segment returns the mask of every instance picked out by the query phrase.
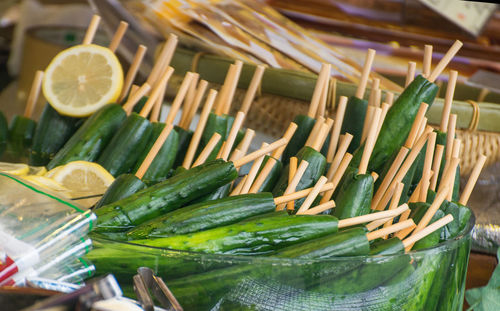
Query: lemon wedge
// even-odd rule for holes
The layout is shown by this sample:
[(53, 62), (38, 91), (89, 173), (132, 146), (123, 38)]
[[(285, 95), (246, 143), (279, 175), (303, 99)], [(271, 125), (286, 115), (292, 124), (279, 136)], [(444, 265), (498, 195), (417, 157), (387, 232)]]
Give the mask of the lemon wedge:
[(26, 175), (29, 173), (29, 166), (25, 164), (20, 163), (16, 163), (0, 162), (0, 172), (6, 173), (19, 176)]
[(104, 105), (110, 103), (115, 102), (119, 97), (123, 84), (123, 71), (120, 62), (113, 52), (107, 48), (91, 44), (86, 45), (78, 45), (67, 49), (56, 55), (47, 68), (45, 74), (42, 87), (44, 96), (51, 105), (56, 110), (61, 114), (76, 117), (85, 117), (90, 115)]
[(32, 175), (28, 175), (26, 176), (22, 176), (23, 179), (28, 181), (42, 188), (53, 191), (62, 193), (65, 195), (67, 195), (69, 191), (63, 185), (56, 181), (50, 178), (44, 176)]
[(88, 195), (99, 194), (103, 194), (106, 190), (113, 182), (114, 178), (108, 171), (98, 164), (96, 163), (84, 161), (75, 161), (59, 167), (58, 166), (57, 171), (53, 172), (52, 179), (62, 184), (66, 188), (70, 190), (74, 195), (79, 194)]
[(43, 166), (30, 166), (29, 169), (28, 175), (34, 175), (43, 176), (47, 173), (47, 169)]

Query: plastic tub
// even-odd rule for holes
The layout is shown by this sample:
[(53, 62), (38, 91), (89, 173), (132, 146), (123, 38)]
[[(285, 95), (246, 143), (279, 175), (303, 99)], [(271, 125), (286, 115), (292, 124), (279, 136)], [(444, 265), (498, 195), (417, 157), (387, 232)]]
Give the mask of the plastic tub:
[(347, 257), (319, 260), (288, 259), (265, 257), (214, 255), (155, 248), (108, 240), (104, 238), (94, 237), (95, 249), (89, 254), (99, 273), (113, 273), (121, 284), (125, 293), (133, 296), (132, 277), (140, 266), (150, 267), (165, 281), (185, 310), (428, 310), (462, 310), (466, 273), (471, 243), (471, 232), (475, 220), (472, 216), (463, 235), (432, 248), (396, 255)]

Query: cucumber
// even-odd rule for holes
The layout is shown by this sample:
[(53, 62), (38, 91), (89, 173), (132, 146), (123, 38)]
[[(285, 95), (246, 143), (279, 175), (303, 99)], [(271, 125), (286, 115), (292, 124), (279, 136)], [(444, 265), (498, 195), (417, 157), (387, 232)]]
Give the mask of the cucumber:
[(7, 146), (8, 138), (8, 125), (7, 120), (2, 112), (0, 110), (0, 157), (2, 156)]
[[(176, 131), (172, 131), (169, 135), (153, 161), (146, 172), (142, 179), (147, 184), (154, 184), (166, 180), (174, 163), (179, 143), (179, 137)], [(156, 122), (152, 124), (152, 134), (151, 134), (147, 144), (139, 153), (140, 155), (133, 170), (134, 174), (137, 171), (149, 152), (165, 126), (165, 124), (163, 123)]]
[(229, 183), (225, 185), (220, 187), (214, 191), (197, 199), (192, 202), (195, 203), (199, 203), (212, 201), (217, 200), (224, 198), (225, 198), (229, 195), (231, 188), (231, 183)]
[(108, 188), (101, 199), (97, 203), (95, 206), (96, 209), (108, 204), (110, 204), (122, 199), (126, 198), (147, 187), (141, 180), (134, 175), (130, 174), (123, 174), (118, 176)]
[[(419, 75), (411, 83), (396, 100), (387, 113), (375, 144), (368, 166), (370, 171), (376, 171), (379, 175), (384, 165), (390, 158), (404, 143), (409, 133), (421, 103), (424, 102), (431, 106), (437, 93), (438, 86)], [(363, 146), (360, 146), (356, 151), (350, 165), (358, 166), (363, 152)]]
[(120, 105), (114, 104), (107, 104), (101, 108), (85, 121), (81, 127), (76, 132), (66, 143), (62, 149), (58, 151), (54, 158), (46, 165), (49, 170), (61, 165), (67, 164), (68, 162), (80, 160), (94, 162), (109, 143), (114, 135), (126, 118), (126, 114)]
[(174, 126), (174, 130), (177, 132), (178, 136), (178, 149), (177, 153), (173, 167), (178, 167), (182, 165), (189, 146), (191, 140), (194, 133), (190, 130), (186, 130), (178, 126)]
[(282, 160), (283, 164), (288, 164), (290, 158), (296, 155), (304, 146), (316, 121), (316, 120), (308, 116), (304, 115), (297, 115), (293, 122), (297, 124), (297, 128), (289, 142), (286, 147), (283, 153)]
[(216, 228), (194, 233), (169, 237), (146, 240), (141, 240), (131, 241), (134, 243), (157, 247), (208, 253), (243, 255), (250, 255), (265, 254), (289, 245), (295, 244), (313, 239), (336, 232), (338, 228), (338, 222), (336, 218), (328, 215), (294, 215), (286, 217), (262, 217), (254, 220)]
[(370, 213), (371, 202), (373, 195), (374, 182), (373, 177), (369, 174), (364, 174), (360, 175), (356, 175), (350, 182), (343, 183), (342, 188), (340, 189), (335, 201), (336, 206), (332, 214), (340, 219), (344, 219), (364, 215)]
[(14, 156), (24, 156), (28, 154), (28, 151), (32, 144), (37, 124), (35, 121), (20, 115), (16, 115), (12, 120), (10, 125), (8, 134), (9, 138), (10, 149)]
[(100, 165), (107, 169), (110, 174), (116, 177), (122, 174), (128, 173), (136, 163), (140, 155), (139, 150), (144, 150), (152, 132), (152, 125), (148, 120), (135, 113), (132, 113), (123, 123), (99, 157), (97, 161)]
[[(282, 170), (283, 166), (282, 162), (277, 159), (272, 158), (276, 161), (261, 187), (256, 191), (259, 192), (271, 192), (278, 181), (281, 175)], [(266, 155), (259, 169), (259, 174), (262, 169), (263, 169), (266, 164), (271, 158), (270, 156)]]
[(221, 136), (221, 138), (216, 146), (210, 155), (207, 160), (208, 161), (215, 159), (222, 145), (222, 142), (226, 139), (228, 134), (227, 130), (227, 126), (228, 118), (226, 115), (219, 116), (214, 113), (210, 113), (204, 130), (199, 144), (198, 155), (202, 151), (213, 135), (215, 133), (219, 133)]
[(138, 192), (126, 198), (99, 208), (95, 212), (98, 217), (98, 221), (95, 230), (97, 232), (119, 232), (128, 230), (144, 222), (181, 207), (201, 196), (211, 192), (219, 187), (232, 181), (237, 178), (237, 172), (232, 162), (226, 162), (222, 160), (215, 160), (191, 169), (170, 178), (162, 182)]
[(371, 244), (370, 249), (370, 256), (383, 255), (389, 255), (401, 253), (404, 253), (404, 246), (402, 242), (399, 238), (395, 237), (386, 240), (382, 239)]
[[(415, 243), (412, 250), (416, 250), (428, 248), (436, 245), (440, 242), (441, 231), (445, 229), (442, 228), (435, 231), (429, 235)], [(418, 224), (430, 206), (429, 203), (420, 202), (418, 203), (410, 203), (411, 212), (409, 218), (413, 219), (416, 224)], [(436, 221), (445, 216), (445, 213), (440, 209), (438, 209), (428, 224), (431, 224)]]
[(259, 193), (257, 194), (247, 194), (229, 197), (217, 200), (194, 204), (163, 215), (148, 222), (142, 224), (127, 232), (128, 239), (133, 240), (161, 237), (191, 233), (236, 223), (249, 217), (275, 211), (275, 206), (274, 201), (271, 193)]
[(344, 118), (342, 123), (341, 134), (349, 133), (354, 136), (348, 148), (348, 152), (352, 154), (360, 145), (364, 123), (365, 118), (368, 105), (368, 100), (360, 99), (352, 95), (348, 100), (345, 113)]
[(44, 108), (34, 135), (33, 142), (29, 157), (29, 164), (33, 166), (46, 166), (55, 155), (64, 145), (76, 131), (81, 123), (80, 122), (81, 119), (60, 115), (51, 105), (47, 103)]

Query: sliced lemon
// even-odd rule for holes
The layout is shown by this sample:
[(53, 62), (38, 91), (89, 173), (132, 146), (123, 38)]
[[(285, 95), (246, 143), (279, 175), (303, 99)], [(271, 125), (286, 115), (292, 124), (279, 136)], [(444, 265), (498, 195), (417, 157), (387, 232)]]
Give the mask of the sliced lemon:
[(47, 172), (46, 168), (43, 166), (36, 167), (34, 166), (30, 166), (29, 169), (28, 175), (33, 175), (44, 176)]
[(44, 176), (30, 175), (26, 175), (28, 176), (23, 176), (22, 178), (32, 183), (45, 189), (46, 189), (58, 192), (62, 192), (65, 194), (69, 193), (69, 190), (60, 183), (50, 178)]
[(29, 166), (25, 164), (20, 163), (16, 163), (0, 162), (0, 172), (6, 173), (19, 176), (26, 175), (29, 173)]
[(105, 169), (97, 163), (82, 161), (74, 161), (60, 167), (52, 176), (53, 179), (61, 184), (75, 194), (86, 194), (84, 195), (100, 194), (104, 193), (114, 180), (114, 177)]
[(46, 172), (44, 175), (46, 177), (52, 178), (55, 174), (56, 173), (65, 165), (61, 165), (63, 166), (58, 166)]
[(114, 102), (118, 99), (123, 85), (123, 71), (119, 61), (113, 52), (107, 48), (91, 44), (87, 45), (78, 45), (67, 49), (61, 52), (54, 58), (46, 69), (43, 84), (43, 92), (45, 97), (55, 110), (64, 115), (76, 117), (83, 117), (88, 116), (106, 104)]

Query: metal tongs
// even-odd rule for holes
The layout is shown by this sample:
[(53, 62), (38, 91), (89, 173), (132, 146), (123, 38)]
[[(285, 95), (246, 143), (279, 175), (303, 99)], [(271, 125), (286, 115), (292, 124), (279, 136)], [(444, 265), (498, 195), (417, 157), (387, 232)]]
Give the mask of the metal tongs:
[(169, 311), (183, 311), (183, 309), (175, 297), (164, 282), (161, 277), (155, 276), (152, 270), (146, 267), (140, 267), (137, 271), (138, 273), (133, 278), (135, 292), (138, 300), (145, 311), (152, 311), (155, 309), (153, 299), (150, 295), (148, 290), (152, 291), (151, 292), (161, 305), (164, 308)]

